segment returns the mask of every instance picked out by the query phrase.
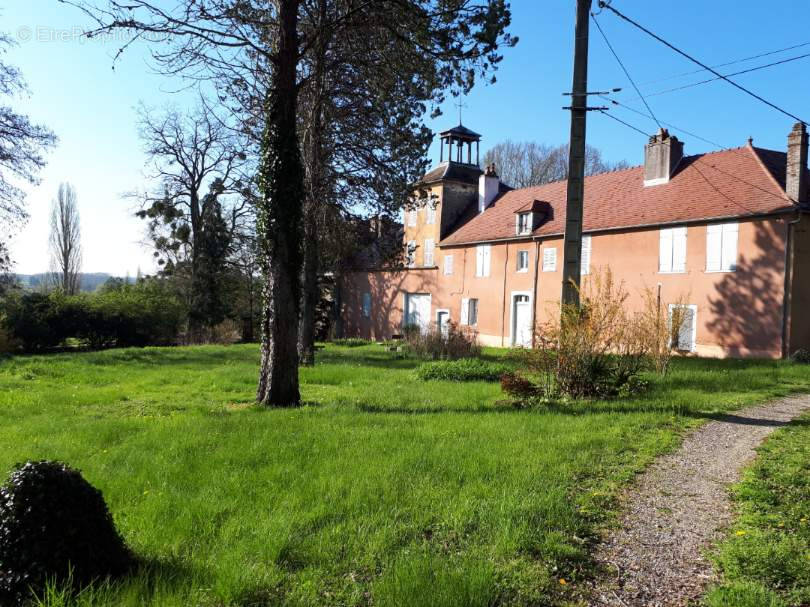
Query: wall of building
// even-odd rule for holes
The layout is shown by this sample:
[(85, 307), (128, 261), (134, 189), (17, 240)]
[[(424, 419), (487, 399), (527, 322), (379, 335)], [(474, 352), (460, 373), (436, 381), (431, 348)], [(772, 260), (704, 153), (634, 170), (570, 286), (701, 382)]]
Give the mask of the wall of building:
[(790, 303), (788, 311), (789, 322), (787, 340), (787, 355), (791, 354), (800, 348), (810, 348), (810, 283), (810, 216), (802, 214), (799, 221), (794, 226), (792, 245), (793, 252), (792, 259), (793, 263), (790, 287)]
[[(666, 303), (683, 302), (697, 306), (696, 344), (698, 355), (776, 357), (781, 356), (786, 219), (777, 218), (743, 222), (739, 224), (737, 270), (732, 272), (706, 272), (706, 224), (689, 226), (687, 230), (686, 272), (677, 274), (659, 273), (659, 229), (633, 230), (592, 235), (591, 274), (609, 265), (615, 279), (623, 282), (631, 297), (627, 305), (641, 308), (643, 289), (657, 290), (660, 283), (662, 300)], [(409, 271), (356, 274), (347, 278), (343, 297), (347, 334), (382, 340), (401, 331), (404, 293), (431, 293), (431, 319), (439, 309), (449, 309), (451, 320), (459, 322), (462, 298), (479, 298), (478, 329), (481, 342), (487, 345), (512, 346), (512, 297), (516, 294), (529, 294), (533, 303), (537, 324), (552, 320), (558, 312), (562, 277), (562, 237), (543, 240), (491, 244), (490, 276), (476, 277), (476, 245), (434, 250), (437, 269), (414, 269)], [(810, 279), (796, 272), (795, 306), (810, 304)], [(556, 248), (556, 271), (544, 272), (541, 264), (544, 248)], [(362, 295), (365, 291), (372, 294), (372, 318), (362, 319)], [(803, 319), (794, 332), (797, 339), (810, 339), (810, 319)], [(529, 252), (528, 272), (517, 272), (517, 255), (521, 249)], [(444, 255), (453, 255), (453, 275), (443, 275)], [(804, 238), (801, 253), (810, 260), (810, 243)], [(802, 271), (810, 271), (810, 263), (805, 263)], [(535, 263), (538, 267), (535, 287)]]

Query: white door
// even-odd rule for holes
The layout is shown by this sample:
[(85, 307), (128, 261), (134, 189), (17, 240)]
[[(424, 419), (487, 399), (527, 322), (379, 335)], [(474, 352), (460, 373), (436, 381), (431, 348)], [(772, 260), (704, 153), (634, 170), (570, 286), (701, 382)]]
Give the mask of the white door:
[(513, 346), (531, 347), (531, 309), (528, 295), (515, 295), (513, 301)]
[(431, 311), (431, 298), (430, 294), (406, 294), (406, 325), (417, 325), (423, 333), (428, 331), (430, 326), (431, 320), (430, 309)]

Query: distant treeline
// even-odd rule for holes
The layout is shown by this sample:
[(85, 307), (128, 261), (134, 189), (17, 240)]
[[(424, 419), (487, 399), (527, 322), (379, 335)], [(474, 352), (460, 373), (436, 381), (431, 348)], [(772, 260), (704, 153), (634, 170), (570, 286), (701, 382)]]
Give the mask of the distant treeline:
[[(15, 280), (22, 288), (32, 290), (41, 290), (46, 288), (54, 282), (51, 280), (53, 273), (39, 273), (35, 274), (13, 274)], [(107, 273), (79, 273), (80, 287), (80, 291), (85, 292), (93, 292), (106, 283), (111, 278), (119, 278)], [(127, 277), (120, 280), (127, 280), (131, 283), (135, 283), (135, 278), (131, 277)]]

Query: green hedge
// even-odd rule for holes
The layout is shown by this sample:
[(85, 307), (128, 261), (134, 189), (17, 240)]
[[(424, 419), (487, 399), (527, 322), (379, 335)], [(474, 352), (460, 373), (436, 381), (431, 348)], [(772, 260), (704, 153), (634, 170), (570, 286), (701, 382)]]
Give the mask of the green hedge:
[(475, 358), (465, 358), (465, 359), (429, 362), (421, 364), (416, 370), (417, 379), (426, 380), (465, 381), (499, 381), (502, 375), (510, 371), (510, 367), (504, 364), (489, 362)]
[(94, 348), (157, 345), (167, 345), (175, 342), (183, 320), (183, 307), (174, 295), (158, 280), (146, 280), (134, 285), (117, 285), (92, 294), (67, 296), (57, 291), (48, 294), (34, 293), (10, 296), (3, 303), (2, 317), (3, 329), (26, 351), (41, 351), (61, 345), (69, 338), (77, 339)]

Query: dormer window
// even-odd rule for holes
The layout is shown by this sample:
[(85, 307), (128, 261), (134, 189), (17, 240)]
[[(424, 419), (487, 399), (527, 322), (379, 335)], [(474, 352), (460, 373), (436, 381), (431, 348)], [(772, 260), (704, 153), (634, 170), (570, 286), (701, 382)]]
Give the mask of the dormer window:
[(525, 213), (519, 213), (517, 216), (517, 222), (516, 231), (518, 235), (523, 235), (531, 233), (531, 213), (527, 212)]

